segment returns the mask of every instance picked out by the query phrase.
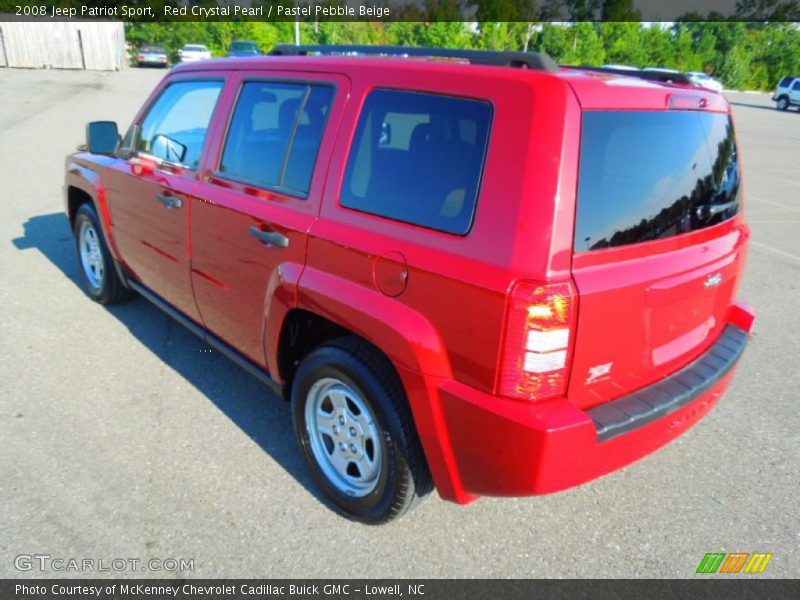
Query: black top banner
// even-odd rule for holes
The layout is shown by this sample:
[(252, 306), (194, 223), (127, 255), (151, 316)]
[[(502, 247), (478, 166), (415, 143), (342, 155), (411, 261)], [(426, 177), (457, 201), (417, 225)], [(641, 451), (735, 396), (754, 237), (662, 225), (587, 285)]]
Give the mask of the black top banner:
[(36, 0), (0, 0), (0, 20), (115, 20), (140, 22), (223, 21), (287, 22), (292, 21), (314, 22), (339, 21), (409, 22), (568, 22), (595, 21), (644, 22), (671, 22), (682, 20), (772, 22), (800, 22), (800, 0), (627, 0), (151, 0), (95, 1), (61, 0), (51, 2)]

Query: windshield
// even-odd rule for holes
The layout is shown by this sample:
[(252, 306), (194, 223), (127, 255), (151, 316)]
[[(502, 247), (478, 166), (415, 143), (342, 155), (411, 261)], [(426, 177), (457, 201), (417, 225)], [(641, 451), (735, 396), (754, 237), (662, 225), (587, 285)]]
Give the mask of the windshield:
[(257, 47), (255, 43), (249, 42), (234, 42), (231, 47), (231, 51), (248, 52), (257, 52)]
[(685, 111), (591, 111), (584, 114), (583, 123), (575, 247), (576, 252), (595, 250), (666, 238), (712, 226), (738, 214), (740, 193), (738, 160), (732, 121), (728, 115)]

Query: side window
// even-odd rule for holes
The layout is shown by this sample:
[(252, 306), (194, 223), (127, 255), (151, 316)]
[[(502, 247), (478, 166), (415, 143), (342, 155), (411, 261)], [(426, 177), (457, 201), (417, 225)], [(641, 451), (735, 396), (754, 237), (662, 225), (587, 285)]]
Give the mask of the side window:
[(454, 234), (465, 235), (471, 227), (487, 148), (492, 114), (491, 105), (487, 102), (423, 93), (376, 89), (367, 99), (359, 122), (348, 162), (341, 198), (342, 206)]
[(153, 105), (141, 125), (141, 131), (137, 145), (137, 150), (148, 153), (167, 161), (184, 165), (192, 169), (197, 169), (207, 129), (223, 85), (222, 81), (186, 81), (173, 83), (166, 88)]
[(282, 189), (302, 195), (307, 195), (313, 173), (317, 156), (334, 93), (333, 86), (269, 82), (246, 82), (242, 88), (230, 124), (219, 168), (220, 173), (260, 186)]
[(800, 90), (800, 79), (796, 80), (795, 80), (794, 84), (793, 84), (791, 89), (794, 91)]

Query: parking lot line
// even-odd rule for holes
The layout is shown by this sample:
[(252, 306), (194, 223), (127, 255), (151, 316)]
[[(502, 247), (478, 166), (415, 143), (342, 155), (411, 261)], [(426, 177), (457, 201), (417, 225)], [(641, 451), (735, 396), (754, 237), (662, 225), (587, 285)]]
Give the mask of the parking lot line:
[(760, 197), (756, 196), (748, 196), (749, 201), (755, 200), (758, 202), (762, 202), (776, 206), (788, 210), (795, 212), (800, 212), (800, 207), (794, 207)]
[(751, 240), (751, 245), (764, 250), (783, 256), (792, 260), (796, 262), (800, 263), (800, 256), (795, 255), (762, 243)]

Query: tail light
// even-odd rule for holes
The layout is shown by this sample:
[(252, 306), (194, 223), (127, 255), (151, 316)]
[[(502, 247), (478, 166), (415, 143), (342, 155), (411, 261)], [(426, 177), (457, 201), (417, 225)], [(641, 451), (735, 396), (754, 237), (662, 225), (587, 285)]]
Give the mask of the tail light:
[(506, 321), (497, 388), (499, 394), (508, 397), (534, 401), (565, 394), (567, 385), (571, 346), (574, 330), (577, 298), (571, 283), (540, 284), (533, 282), (524, 281), (516, 283), (509, 294), (506, 315)]
[(139, 53), (138, 58), (139, 61), (143, 61), (145, 57), (143, 56), (145, 55), (140, 54)]

